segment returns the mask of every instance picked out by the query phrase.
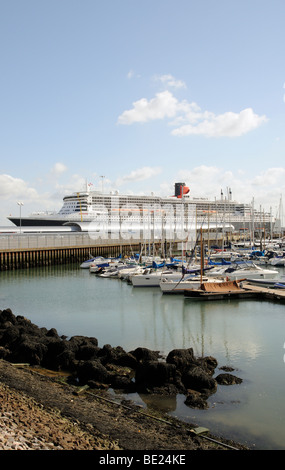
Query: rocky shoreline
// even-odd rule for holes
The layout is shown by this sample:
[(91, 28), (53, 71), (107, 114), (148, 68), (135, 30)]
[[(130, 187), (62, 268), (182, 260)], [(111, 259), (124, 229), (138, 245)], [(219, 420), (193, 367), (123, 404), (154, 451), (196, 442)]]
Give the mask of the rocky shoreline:
[[(127, 352), (122, 348), (106, 345), (100, 348), (96, 338), (76, 336), (69, 339), (58, 335), (55, 329), (40, 328), (21, 316), (15, 316), (9, 308), (0, 312), (0, 397), (2, 409), (0, 425), (0, 449), (25, 449), (65, 450), (82, 449), (86, 450), (159, 449), (245, 449), (245, 447), (235, 443), (212, 439), (199, 436), (191, 427), (162, 416), (148, 416), (130, 402), (126, 405), (121, 402), (117, 405), (110, 402), (106, 394), (110, 387), (119, 393), (137, 392), (172, 396), (181, 393), (185, 395), (185, 404), (193, 408), (207, 409), (207, 398), (215, 392), (220, 384), (240, 383), (240, 379), (227, 371), (213, 378), (217, 365), (215, 358), (210, 357), (196, 358), (191, 348), (185, 350), (177, 349), (170, 352), (165, 359), (158, 352), (139, 347), (133, 351)], [(50, 433), (51, 423), (61, 431)], [(38, 438), (45, 429), (48, 434), (42, 439)], [(31, 425), (32, 417), (43, 416)], [(39, 432), (38, 427), (43, 422), (48, 423)], [(28, 410), (32, 410), (29, 419), (24, 420)], [(54, 375), (43, 372), (48, 370), (54, 371)], [(68, 434), (71, 436), (67, 443), (65, 439)], [(23, 408), (23, 416), (19, 417)]]

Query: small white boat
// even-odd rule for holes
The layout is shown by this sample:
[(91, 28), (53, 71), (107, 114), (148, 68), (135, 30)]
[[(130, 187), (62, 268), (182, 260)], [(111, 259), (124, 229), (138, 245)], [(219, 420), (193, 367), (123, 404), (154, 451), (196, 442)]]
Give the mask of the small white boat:
[(182, 279), (182, 272), (180, 271), (160, 269), (158, 270), (152, 270), (152, 268), (148, 268), (142, 273), (136, 274), (131, 277), (131, 282), (134, 287), (160, 287), (160, 283), (162, 278), (169, 280), (171, 279), (177, 282)]
[(216, 250), (212, 253), (209, 253), (208, 260), (209, 264), (213, 263), (222, 263), (233, 262), (241, 258), (241, 256), (238, 252), (234, 251), (222, 250)]
[(83, 262), (80, 266), (80, 268), (85, 269), (89, 269), (91, 265), (92, 266), (98, 266), (100, 265), (101, 267), (106, 266), (104, 267), (109, 266), (109, 264), (110, 260), (100, 256), (92, 258), (91, 258)]
[(233, 264), (229, 266), (225, 266), (218, 269), (213, 270), (211, 274), (218, 275), (222, 275), (226, 277), (230, 280), (237, 280), (241, 278), (248, 279), (277, 279), (279, 276), (279, 271), (272, 269), (266, 269), (259, 266), (253, 263), (251, 264), (243, 263), (239, 265)]
[(138, 274), (143, 272), (145, 268), (138, 265), (134, 267), (128, 267), (125, 269), (119, 271), (118, 276), (121, 280), (125, 281), (129, 281), (130, 277), (133, 275)]
[(268, 260), (268, 264), (272, 265), (273, 266), (279, 266), (284, 267), (285, 265), (285, 257), (283, 256), (276, 256)]
[(271, 288), (285, 288), (285, 275), (278, 276), (280, 277), (269, 279), (271, 278), (265, 279), (253, 279), (255, 278), (249, 279), (247, 281), (247, 283), (258, 286), (262, 287)]
[(101, 277), (108, 278), (118, 277), (118, 272), (119, 272), (117, 268), (115, 267), (111, 267), (104, 270), (98, 274), (100, 278)]
[(280, 250), (267, 250), (264, 255), (260, 260), (260, 264), (267, 265), (282, 267), (284, 267), (285, 265), (285, 256), (284, 251)]
[[(133, 265), (127, 264), (121, 261), (117, 262), (114, 262), (110, 263), (109, 267), (102, 268), (98, 273), (99, 277), (119, 277), (119, 274), (124, 271), (128, 271), (132, 269), (137, 267), (137, 265)], [(93, 267), (90, 267), (90, 272), (92, 268)]]

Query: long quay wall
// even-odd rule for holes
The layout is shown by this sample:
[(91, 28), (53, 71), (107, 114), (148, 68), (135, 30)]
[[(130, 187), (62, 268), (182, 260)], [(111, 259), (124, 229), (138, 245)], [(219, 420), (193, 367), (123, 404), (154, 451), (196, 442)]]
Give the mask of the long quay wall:
[(59, 235), (22, 235), (9, 236), (0, 236), (0, 271), (20, 269), (51, 265), (75, 263), (80, 263), (89, 258), (97, 256), (116, 257), (120, 255), (125, 256), (140, 252), (141, 248), (141, 244), (139, 240), (93, 240), (85, 234)]
[[(0, 271), (26, 268), (31, 267), (82, 262), (92, 256), (110, 256), (115, 257), (119, 255), (128, 256), (135, 253), (140, 253), (143, 247), (143, 253), (150, 245), (155, 247), (156, 254), (166, 250), (171, 246), (171, 251), (175, 256), (175, 252), (181, 253), (181, 250), (189, 250), (191, 247), (191, 242), (183, 240), (177, 240), (165, 243), (162, 248), (162, 241), (156, 238), (155, 242), (141, 238), (134, 238), (129, 235), (112, 238), (110, 234), (107, 238), (99, 237), (95, 237), (86, 232), (76, 232), (24, 233), (4, 233), (0, 234)], [(214, 234), (210, 234), (212, 242), (221, 242), (221, 239)], [(205, 234), (203, 236), (205, 242), (209, 241), (209, 234)]]
[(129, 247), (123, 246), (108, 246), (110, 247), (102, 246), (91, 246), (88, 248), (83, 247), (75, 248), (41, 249), (3, 252), (0, 252), (0, 271), (20, 269), (43, 266), (50, 265), (67, 264), (75, 262), (80, 263), (91, 256), (117, 256), (121, 253), (125, 255), (126, 247), (129, 251)]

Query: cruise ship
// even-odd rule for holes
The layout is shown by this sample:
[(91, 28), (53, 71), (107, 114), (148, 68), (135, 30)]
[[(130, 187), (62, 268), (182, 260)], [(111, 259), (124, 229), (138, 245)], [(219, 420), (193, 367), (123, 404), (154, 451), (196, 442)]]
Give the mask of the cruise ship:
[(25, 217), (7, 217), (15, 226), (59, 226), (77, 224), (95, 223), (104, 221), (113, 226), (129, 225), (133, 228), (138, 225), (151, 223), (158, 226), (172, 223), (176, 224), (182, 223), (186, 230), (202, 225), (213, 228), (223, 226), (232, 231), (244, 230), (251, 231), (254, 222), (256, 231), (261, 227), (269, 230), (271, 222), (271, 214), (254, 211), (251, 204), (240, 203), (232, 199), (232, 191), (228, 188), (225, 196), (222, 191), (219, 197), (212, 200), (205, 198), (194, 198), (190, 196), (190, 188), (184, 183), (174, 183), (174, 194), (168, 197), (160, 197), (153, 194), (147, 195), (123, 195), (116, 191), (108, 193), (97, 190), (91, 190), (86, 183), (86, 191), (75, 192), (63, 198), (63, 205), (59, 212), (50, 213), (44, 212), (33, 213)]

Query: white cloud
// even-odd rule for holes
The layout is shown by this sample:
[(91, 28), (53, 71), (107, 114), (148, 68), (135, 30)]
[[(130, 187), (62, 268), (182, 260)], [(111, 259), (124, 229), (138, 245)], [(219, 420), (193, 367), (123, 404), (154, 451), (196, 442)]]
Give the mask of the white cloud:
[[(227, 187), (238, 188), (240, 180), (231, 171), (213, 166), (202, 165), (189, 170), (180, 170), (177, 176), (180, 180), (185, 182), (190, 189), (190, 196), (198, 198), (201, 197), (208, 198), (212, 200), (216, 197), (219, 198), (221, 189), (225, 193)], [(239, 196), (238, 191), (235, 196)], [(246, 202), (248, 202), (247, 198)]]
[[(265, 116), (259, 116), (253, 112), (252, 108), (246, 108), (239, 113), (227, 112), (223, 114), (217, 115), (213, 113), (203, 113), (200, 115), (197, 114), (197, 118), (200, 122), (194, 124), (190, 123), (177, 128), (171, 132), (172, 134), (177, 136), (198, 135), (203, 135), (207, 137), (237, 137), (245, 134), (258, 127), (267, 120)], [(191, 119), (195, 118), (195, 114), (191, 118)]]
[(138, 169), (134, 170), (130, 173), (129, 174), (119, 178), (116, 181), (116, 185), (119, 186), (129, 182), (140, 181), (145, 180), (157, 175), (158, 174), (162, 171), (160, 167), (143, 167)]
[(155, 76), (155, 80), (160, 82), (164, 85), (168, 87), (177, 88), (175, 89), (182, 88), (186, 88), (186, 83), (181, 80), (179, 80), (174, 77), (170, 74), (164, 74), (166, 75)]
[(135, 71), (131, 69), (127, 74), (127, 78), (130, 80), (134, 78), (139, 78), (141, 77), (140, 74), (136, 73)]
[(127, 75), (128, 80), (129, 79), (133, 78), (134, 75), (134, 71), (132, 70), (130, 70)]
[(190, 197), (197, 198), (203, 197), (213, 200), (216, 196), (217, 200), (221, 195), (221, 189), (226, 196), (228, 190), (231, 189), (233, 199), (239, 202), (250, 203), (254, 200), (256, 210), (261, 206), (264, 210), (269, 212), (271, 208), (273, 216), (275, 216), (279, 207), (280, 196), (285, 193), (285, 168), (268, 168), (266, 171), (256, 175), (246, 174), (245, 170), (235, 172), (222, 168), (211, 166), (202, 165), (191, 170), (180, 170), (176, 175), (178, 179), (185, 182), (190, 189)]
[(20, 200), (23, 204), (22, 211), (22, 215), (29, 213), (35, 210), (44, 210), (45, 204), (50, 201), (49, 196), (45, 193), (39, 194), (37, 190), (29, 185), (29, 183), (20, 178), (17, 178), (7, 174), (0, 174), (0, 196), (1, 200), (0, 223), (3, 226), (10, 225), (7, 219), (7, 216), (12, 215), (19, 215), (19, 207), (17, 204)]
[(0, 197), (4, 199), (10, 199), (23, 198), (31, 200), (37, 197), (37, 191), (29, 186), (24, 180), (5, 174), (0, 174)]
[(283, 190), (285, 187), (285, 169), (284, 167), (281, 167), (277, 168), (270, 168), (258, 175), (253, 179), (253, 185), (257, 187), (260, 186), (273, 186), (278, 187), (283, 186)]
[(51, 171), (51, 173), (54, 175), (52, 176), (58, 177), (62, 174), (67, 170), (67, 167), (62, 163), (58, 162), (56, 163), (55, 163)]
[[(171, 131), (172, 135), (182, 137), (192, 135), (199, 135), (207, 137), (239, 137), (257, 128), (267, 121), (266, 115), (258, 115), (250, 108), (246, 108), (238, 112), (228, 111), (224, 113), (218, 114), (207, 110), (203, 111), (197, 103), (184, 100), (180, 101), (168, 90), (157, 93), (152, 99), (142, 98), (134, 102), (132, 108), (124, 111), (118, 118), (118, 123), (124, 125), (130, 125), (136, 123), (145, 123), (156, 120), (167, 120), (170, 125), (175, 128)], [(176, 88), (185, 87), (184, 82), (177, 80), (171, 75), (163, 75), (155, 78), (167, 86)]]
[(143, 98), (133, 103), (133, 108), (125, 111), (119, 116), (118, 121), (119, 124), (132, 124), (135, 122), (147, 122), (152, 120), (163, 119), (166, 117), (174, 117), (177, 112), (178, 101), (169, 91), (165, 91), (160, 93), (157, 93), (155, 97), (149, 101), (147, 99)]

